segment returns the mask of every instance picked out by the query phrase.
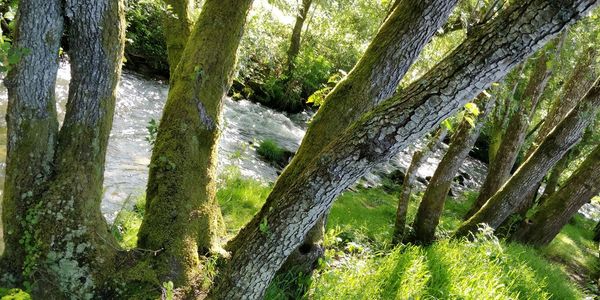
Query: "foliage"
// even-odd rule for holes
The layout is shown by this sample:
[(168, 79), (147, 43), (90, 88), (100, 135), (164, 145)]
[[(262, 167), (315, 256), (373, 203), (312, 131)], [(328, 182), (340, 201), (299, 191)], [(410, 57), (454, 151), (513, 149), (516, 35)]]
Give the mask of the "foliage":
[(148, 123), (147, 129), (148, 133), (148, 134), (145, 138), (145, 140), (151, 145), (149, 146), (154, 146), (154, 145), (156, 141), (156, 137), (158, 132), (158, 127), (159, 129), (158, 123), (155, 119), (151, 119)]
[(19, 289), (10, 289), (0, 288), (0, 299), (5, 300), (32, 300), (31, 296), (27, 293)]
[[(25, 48), (16, 48), (12, 46), (12, 42), (10, 38), (5, 35), (0, 26), (0, 73), (4, 73), (10, 71), (11, 67), (19, 62), (22, 57), (29, 54), (30, 50)], [(11, 25), (15, 16), (15, 12), (13, 6), (8, 6), (8, 11), (2, 15), (0, 15), (0, 23), (9, 22)]]
[(280, 166), (285, 166), (289, 157), (288, 152), (283, 148), (278, 145), (275, 141), (270, 139), (266, 139), (260, 143), (258, 148), (256, 150), (258, 155), (259, 155), (263, 158), (269, 162), (273, 163)]
[(126, 20), (128, 25), (126, 33), (126, 40), (125, 55), (127, 59), (127, 65), (131, 68), (139, 70), (147, 66), (162, 74), (167, 74), (169, 69), (162, 19), (167, 12), (167, 8), (163, 1), (159, 0), (127, 0), (126, 5)]
[(136, 247), (138, 238), (137, 233), (142, 222), (145, 211), (145, 196), (141, 195), (136, 199), (132, 208), (128, 208), (131, 197), (128, 197), (124, 203), (123, 207), (117, 215), (111, 227), (111, 231), (122, 248), (127, 249), (132, 249)]

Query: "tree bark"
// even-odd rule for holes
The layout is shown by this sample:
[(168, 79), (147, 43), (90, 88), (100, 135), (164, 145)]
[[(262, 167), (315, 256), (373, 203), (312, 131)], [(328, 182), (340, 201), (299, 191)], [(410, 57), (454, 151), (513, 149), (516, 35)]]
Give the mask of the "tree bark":
[(158, 251), (157, 255), (150, 258), (161, 281), (173, 281), (177, 287), (190, 284), (198, 274), (199, 255), (208, 255), (221, 252), (220, 235), (223, 230), (222, 216), (215, 198), (216, 186), (217, 146), (222, 126), (221, 112), (224, 98), (231, 83), (238, 48), (245, 22), (252, 0), (230, 0), (224, 1), (210, 0), (205, 3), (184, 51), (180, 62), (171, 78), (171, 86), (160, 124), (151, 160), (147, 190), (145, 216), (138, 235), (138, 245), (142, 248)]
[(377, 164), (387, 160), (448, 117), (494, 82), (500, 80), (511, 69), (569, 24), (581, 17), (597, 5), (597, 1), (587, 0), (553, 2), (534, 0), (521, 2), (507, 9), (499, 16), (476, 32), (427, 74), (361, 118), (349, 128), (341, 133), (337, 131), (338, 138), (321, 151), (318, 158), (308, 164), (291, 185), (283, 187), (277, 184), (261, 210), (226, 247), (230, 250), (236, 249), (220, 271), (208, 298), (225, 299), (257, 299), (262, 297), (273, 276), (290, 253), (300, 245), (308, 232), (329, 209), (337, 196)]
[(479, 224), (485, 223), (496, 230), (526, 199), (528, 194), (533, 190), (546, 174), (566, 153), (572, 147), (577, 143), (582, 136), (584, 130), (593, 119), (600, 105), (600, 81), (596, 81), (595, 85), (571, 112), (567, 116), (547, 137), (528, 160), (522, 165), (502, 188), (493, 196), (487, 202), (481, 209), (458, 229), (455, 235), (459, 237), (468, 235), (477, 231)]
[(411, 162), (404, 177), (402, 189), (399, 199), (397, 209), (394, 230), (392, 240), (392, 244), (399, 244), (402, 240), (405, 234), (406, 220), (411, 195), (415, 186), (417, 177), (418, 170), (427, 159), (440, 147), (448, 132), (447, 128), (445, 126), (441, 126), (430, 139), (424, 148), (416, 151), (413, 155)]
[[(342, 80), (326, 98), (325, 102), (314, 117), (308, 129), (299, 149), (293, 159), (278, 179), (275, 185), (282, 188), (293, 184), (297, 177), (312, 160), (319, 157), (319, 152), (363, 114), (394, 94), (402, 78), (423, 48), (431, 39), (438, 29), (447, 19), (457, 0), (429, 0), (425, 1), (403, 0), (396, 3), (396, 8), (386, 20), (360, 60), (346, 78)], [(302, 261), (310, 268), (302, 267), (299, 269), (311, 269), (323, 250), (322, 241), (324, 233), (325, 219), (320, 219), (309, 233), (301, 247), (295, 250), (291, 259), (296, 262)], [(292, 263), (285, 266), (296, 265)]]
[(287, 53), (287, 68), (288, 76), (293, 72), (295, 65), (295, 61), (300, 51), (300, 47), (301, 41), (302, 30), (313, 0), (302, 0), (302, 2), (298, 9), (297, 15), (290, 42), (290, 46)]
[(114, 113), (116, 89), (121, 72), (125, 36), (124, 3), (119, 0), (67, 0), (64, 5), (65, 14), (69, 21), (69, 36), (71, 67), (71, 78), (65, 119), (60, 131), (53, 164), (54, 171), (47, 190), (41, 197), (41, 205), (31, 208), (28, 212), (34, 232), (34, 243), (28, 256), (34, 264), (30, 278), (33, 284), (32, 295), (41, 298), (74, 297), (84, 299), (91, 298), (103, 288), (113, 271), (117, 245), (108, 228), (100, 209), (103, 186), (105, 156)]
[(435, 238), (435, 231), (444, 208), (444, 204), (454, 178), (476, 141), (488, 115), (492, 108), (494, 103), (493, 99), (489, 99), (484, 95), (479, 95), (475, 102), (480, 109), (480, 113), (475, 122), (475, 126), (472, 126), (468, 121), (463, 119), (457, 131), (452, 137), (452, 141), (446, 154), (439, 164), (427, 187), (418, 210), (413, 226), (415, 233), (412, 241), (417, 243), (426, 245), (431, 243)]
[(560, 190), (552, 195), (541, 205), (536, 213), (529, 219), (522, 222), (516, 232), (511, 236), (511, 240), (535, 246), (543, 246), (549, 244), (560, 231), (569, 221), (578, 210), (593, 197), (600, 193), (600, 177), (598, 170), (600, 167), (600, 146), (597, 146)]
[(31, 239), (31, 232), (26, 223), (27, 211), (40, 203), (39, 196), (52, 172), (52, 164), (58, 132), (54, 90), (59, 62), (58, 55), (61, 37), (63, 33), (63, 14), (60, 0), (22, 0), (19, 5), (13, 47), (29, 49), (29, 54), (22, 57), (8, 74), (4, 82), (8, 90), (7, 127), (7, 141), (6, 172), (2, 210), (2, 216), (5, 248), (0, 264), (0, 269), (4, 272), (0, 277), (0, 283), (10, 286), (14, 284), (20, 284), (25, 260), (27, 253), (20, 240)]
[(527, 85), (521, 97), (519, 97), (522, 101), (518, 109), (511, 118), (498, 149), (495, 159), (491, 161), (488, 169), (488, 173), (477, 198), (474, 204), (465, 217), (467, 219), (476, 213), (485, 203), (490, 197), (494, 195), (507, 180), (510, 176), (511, 172), (516, 161), (529, 127), (529, 122), (551, 75), (551, 70), (547, 67), (552, 55), (548, 52), (553, 50), (556, 46), (556, 40), (550, 45), (540, 51), (539, 57), (533, 60), (533, 69)]
[(165, 34), (169, 67), (170, 74), (174, 74), (177, 66), (178, 65), (192, 30), (194, 23), (192, 16), (195, 6), (195, 0), (164, 0), (165, 3), (171, 7), (171, 10), (165, 14), (163, 21), (164, 28), (168, 30)]

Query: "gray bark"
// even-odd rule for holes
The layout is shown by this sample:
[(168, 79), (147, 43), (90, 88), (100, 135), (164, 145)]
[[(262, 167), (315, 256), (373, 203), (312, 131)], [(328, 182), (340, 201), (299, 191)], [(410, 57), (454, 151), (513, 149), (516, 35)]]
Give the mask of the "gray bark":
[(261, 297), (276, 272), (290, 253), (301, 244), (306, 234), (330, 208), (336, 196), (376, 165), (387, 160), (448, 117), (494, 82), (500, 80), (511, 69), (568, 25), (584, 15), (597, 5), (597, 1), (586, 0), (553, 2), (534, 0), (516, 4), (476, 32), (427, 74), (364, 116), (343, 133), (337, 132), (338, 138), (327, 146), (295, 179), (292, 185), (282, 187), (275, 187), (261, 210), (226, 247), (234, 252), (219, 273), (209, 297), (220, 299), (257, 299)]
[(125, 35), (124, 3), (119, 0), (67, 0), (64, 7), (66, 16), (69, 20), (69, 37), (72, 78), (70, 84), (65, 119), (59, 134), (56, 154), (54, 160), (54, 173), (48, 185), (48, 189), (41, 198), (44, 205), (31, 211), (38, 220), (35, 237), (39, 253), (28, 254), (36, 258), (35, 270), (30, 279), (33, 283), (32, 294), (37, 298), (48, 297), (52, 298), (63, 297), (90, 298), (103, 289), (114, 263), (117, 246), (101, 213), (100, 205), (103, 188), (104, 162), (114, 111), (117, 85), (121, 71)]
[(530, 218), (522, 222), (516, 232), (511, 236), (511, 240), (535, 246), (544, 246), (551, 242), (554, 238), (578, 210), (593, 197), (600, 193), (600, 174), (597, 172), (600, 167), (600, 146), (597, 146), (560, 190), (553, 194), (542, 204), (534, 215)]
[(495, 229), (499, 226), (526, 201), (528, 194), (534, 190), (545, 175), (581, 138), (584, 130), (593, 119), (600, 106), (600, 81), (597, 81), (594, 86), (571, 112), (567, 116), (547, 137), (527, 161), (522, 165), (502, 188), (493, 196), (487, 202), (483, 207), (457, 230), (455, 236), (466, 236), (477, 231), (479, 224), (484, 223)]
[(19, 240), (31, 235), (25, 225), (25, 217), (29, 209), (39, 203), (39, 196), (51, 174), (52, 164), (58, 132), (58, 124), (56, 113), (54, 89), (58, 67), (58, 54), (63, 28), (63, 14), (60, 0), (24, 0), (19, 3), (13, 47), (29, 49), (29, 54), (24, 56), (8, 74), (4, 82), (8, 90), (7, 127), (7, 140), (6, 173), (2, 209), (2, 217), (5, 249), (0, 264), (1, 271), (0, 281), (7, 285), (19, 283), (27, 254)]
[[(278, 179), (276, 185), (282, 188), (293, 184), (296, 178), (313, 159), (319, 156), (319, 152), (362, 115), (395, 93), (400, 81), (423, 48), (448, 17), (457, 0), (430, 0), (424, 1), (400, 0), (393, 4), (395, 8), (380, 29), (363, 56), (346, 78), (342, 80), (326, 98), (325, 102), (315, 116), (294, 158)], [(325, 220), (321, 218), (308, 235), (301, 247), (310, 251), (295, 250), (292, 259), (297, 262), (302, 261), (309, 266), (314, 265), (315, 259), (323, 251), (322, 242)]]

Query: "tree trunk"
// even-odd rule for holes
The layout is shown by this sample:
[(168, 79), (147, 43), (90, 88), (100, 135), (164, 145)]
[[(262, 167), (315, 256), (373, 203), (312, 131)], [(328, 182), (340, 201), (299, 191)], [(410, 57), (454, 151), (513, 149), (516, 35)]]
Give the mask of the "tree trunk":
[(493, 107), (494, 101), (481, 94), (478, 97), (475, 102), (480, 109), (480, 113), (475, 122), (475, 126), (472, 126), (468, 121), (463, 119), (457, 131), (452, 137), (452, 141), (446, 154), (439, 164), (427, 187), (418, 210), (413, 226), (415, 232), (413, 241), (420, 244), (430, 244), (435, 239), (435, 231), (443, 211), (445, 201), (452, 184), (453, 179), (474, 145), (489, 113)]
[[(350, 73), (336, 87), (326, 98), (325, 103), (314, 117), (294, 158), (278, 179), (276, 186), (284, 188), (293, 184), (297, 177), (312, 160), (319, 157), (319, 152), (362, 115), (387, 98), (393, 95), (402, 78), (423, 48), (448, 17), (452, 9), (456, 4), (457, 0), (430, 0), (424, 1), (404, 0), (399, 2), (398, 6), (386, 20), (360, 60)], [(295, 251), (291, 260), (298, 262), (303, 261), (308, 268), (303, 266), (299, 269), (312, 269), (319, 255), (315, 255), (323, 252), (322, 241), (324, 233), (325, 219), (320, 219), (299, 249)], [(295, 264), (285, 264), (290, 267)]]
[(487, 202), (481, 209), (458, 229), (456, 236), (466, 236), (477, 231), (479, 224), (485, 223), (496, 230), (526, 199), (527, 195), (533, 190), (546, 174), (566, 153), (572, 147), (577, 143), (582, 136), (584, 130), (593, 119), (600, 105), (600, 81), (596, 81), (595, 85), (571, 112), (567, 116), (547, 137), (528, 160), (522, 165), (502, 188), (493, 196)]
[(570, 161), (570, 153), (567, 153), (556, 165), (551, 171), (545, 186), (544, 191), (540, 199), (540, 203), (541, 202), (548, 197), (556, 192), (559, 184), (560, 177), (566, 168), (567, 168)]
[(547, 67), (551, 57), (550, 53), (546, 53), (555, 49), (556, 44), (554, 40), (552, 44), (540, 51), (539, 57), (533, 61), (533, 69), (527, 85), (521, 97), (519, 97), (522, 101), (518, 109), (511, 118), (498, 149), (495, 159), (491, 161), (488, 169), (488, 173), (477, 198), (474, 204), (465, 217), (467, 219), (476, 213), (485, 203), (490, 197), (494, 195), (507, 180), (510, 176), (511, 172), (516, 161), (529, 127), (529, 122), (551, 75), (551, 70)]
[(287, 71), (289, 76), (293, 72), (295, 65), (295, 60), (299, 53), (300, 49), (302, 30), (313, 0), (302, 0), (302, 4), (298, 8), (298, 12), (296, 17), (296, 21), (293, 29), (289, 48), (287, 54)]
[(393, 244), (399, 244), (402, 240), (405, 234), (406, 219), (411, 195), (415, 186), (417, 177), (418, 170), (427, 159), (440, 147), (448, 132), (447, 128), (445, 126), (441, 126), (430, 139), (424, 148), (416, 151), (413, 156), (409, 167), (406, 171), (403, 182), (402, 190), (399, 199), (397, 209), (393, 236), (392, 241)]
[(39, 0), (20, 0), (13, 47), (29, 49), (29, 54), (22, 57), (8, 74), (4, 82), (8, 90), (7, 127), (7, 141), (6, 172), (2, 210), (2, 216), (5, 248), (0, 265), (3, 274), (0, 278), (0, 282), (9, 286), (20, 283), (27, 253), (20, 240), (24, 239), (28, 243), (32, 233), (25, 222), (28, 210), (40, 203), (39, 196), (52, 172), (52, 164), (58, 132), (58, 124), (55, 103), (55, 85), (58, 66), (58, 54), (63, 28), (63, 16), (61, 1)]
[(146, 197), (146, 207), (144, 219), (139, 232), (138, 244), (141, 248), (159, 251), (157, 255), (150, 258), (160, 280), (174, 282), (176, 286), (188, 285), (199, 272), (199, 255), (207, 255), (220, 252), (220, 235), (223, 230), (222, 217), (215, 198), (216, 186), (217, 146), (222, 124), (221, 113), (224, 97), (231, 83), (238, 48), (245, 22), (252, 0), (229, 0), (225, 1), (209, 0), (204, 5), (175, 73), (171, 77), (171, 84), (152, 155)]
[(53, 165), (54, 171), (47, 190), (41, 197), (42, 204), (29, 209), (27, 217), (37, 221), (30, 223), (34, 231), (32, 248), (27, 257), (33, 264), (30, 276), (33, 297), (74, 297), (84, 299), (91, 298), (102, 289), (113, 272), (117, 244), (110, 232), (100, 209), (106, 151), (114, 113), (116, 89), (121, 72), (125, 36), (124, 3), (118, 0), (69, 0), (64, 4), (65, 14), (69, 21), (69, 36), (71, 67), (71, 78), (65, 119), (60, 131)]
[(577, 170), (559, 191), (550, 196), (531, 218), (522, 222), (516, 232), (511, 236), (511, 240), (535, 246), (544, 246), (551, 242), (564, 226), (580, 208), (592, 198), (600, 193), (600, 174), (597, 172), (600, 167), (600, 146), (596, 146), (595, 150), (590, 154)]
[[(276, 185), (261, 210), (226, 247), (232, 251), (231, 258), (223, 265), (208, 297), (215, 299), (257, 299), (262, 297), (273, 276), (290, 253), (300, 245), (308, 232), (329, 209), (338, 195), (376, 165), (390, 159), (405, 147), (452, 115), (470, 99), (474, 98), (493, 82), (497, 81), (554, 35), (596, 6), (597, 1), (587, 0), (552, 2), (533, 0), (516, 4), (476, 32), (428, 73), (362, 117), (347, 130), (334, 132), (339, 136), (320, 153), (319, 157), (308, 164), (289, 186)], [(524, 34), (523, 27), (532, 29)]]
[(181, 58), (194, 24), (192, 17), (195, 6), (195, 0), (164, 0), (165, 3), (171, 7), (171, 10), (165, 14), (163, 21), (164, 28), (168, 30), (165, 34), (169, 67), (170, 74), (175, 74), (175, 70), (181, 59)]

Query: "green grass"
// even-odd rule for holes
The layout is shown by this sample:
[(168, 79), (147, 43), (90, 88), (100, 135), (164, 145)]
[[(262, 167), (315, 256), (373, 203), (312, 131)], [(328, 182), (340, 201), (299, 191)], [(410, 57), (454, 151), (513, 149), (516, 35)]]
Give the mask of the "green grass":
[[(325, 240), (326, 254), (312, 280), (303, 279), (302, 284), (308, 287), (308, 297), (313, 299), (583, 299), (581, 289), (566, 276), (576, 268), (585, 269), (579, 273), (593, 274), (597, 268), (597, 247), (591, 239), (595, 223), (579, 217), (574, 218), (548, 247), (537, 249), (497, 240), (491, 233), (481, 234), (474, 242), (451, 240), (446, 237), (462, 222), (462, 218), (476, 197), (477, 193), (467, 193), (461, 199), (448, 199), (438, 230), (439, 241), (428, 248), (404, 245), (394, 248), (390, 244), (397, 201), (397, 192), (387, 192), (382, 189), (359, 189), (343, 193), (334, 204), (329, 217)], [(272, 187), (251, 179), (243, 178), (236, 169), (229, 169), (221, 176), (217, 196), (224, 218), (229, 237), (234, 236), (252, 217), (260, 209)], [(139, 199), (134, 210), (119, 214), (116, 225), (119, 242), (128, 249), (134, 246), (143, 211), (143, 202)], [(267, 293), (266, 299), (285, 299), (290, 295), (289, 286), (295, 279), (295, 274), (285, 274), (277, 278)], [(416, 195), (411, 198), (408, 215), (409, 225), (415, 215), (420, 195)]]
[(279, 146), (275, 141), (270, 139), (266, 139), (260, 143), (258, 148), (256, 150), (258, 155), (262, 157), (269, 162), (277, 164), (281, 166), (286, 166), (288, 158), (286, 154), (286, 150)]

